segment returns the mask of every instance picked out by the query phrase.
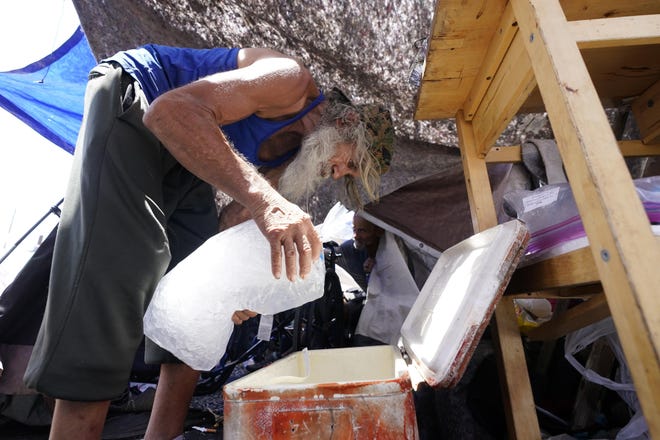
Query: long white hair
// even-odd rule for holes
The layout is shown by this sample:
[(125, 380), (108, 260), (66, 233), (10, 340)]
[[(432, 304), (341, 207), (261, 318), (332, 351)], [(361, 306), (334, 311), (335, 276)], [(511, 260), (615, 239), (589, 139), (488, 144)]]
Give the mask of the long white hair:
[[(349, 143), (355, 146), (354, 159), (359, 172), (362, 188), (370, 200), (377, 200), (380, 181), (380, 173), (369, 150), (365, 125), (354, 107), (334, 100), (329, 100), (322, 114), (320, 122), (316, 129), (303, 139), (300, 150), (294, 159), (288, 166), (281, 177), (279, 183), (279, 191), (290, 200), (295, 203), (300, 203), (313, 194), (323, 180), (329, 177), (331, 171), (328, 166), (328, 161), (335, 154), (336, 146), (340, 143)], [(344, 186), (349, 203), (352, 208), (363, 207), (362, 198), (355, 180), (352, 176), (344, 176)]]

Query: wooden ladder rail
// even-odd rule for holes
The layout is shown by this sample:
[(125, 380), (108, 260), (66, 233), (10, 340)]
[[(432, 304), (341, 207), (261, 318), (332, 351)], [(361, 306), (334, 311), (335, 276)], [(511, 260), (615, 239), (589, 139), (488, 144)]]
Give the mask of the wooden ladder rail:
[(660, 282), (660, 272), (656, 267), (660, 257), (660, 249), (651, 230), (645, 211), (640, 201), (600, 100), (560, 4), (555, 0), (511, 0), (514, 11), (557, 142), (567, 175), (590, 243), (590, 247), (616, 328), (632, 375), (638, 397), (650, 431), (655, 438), (660, 438), (660, 296), (656, 293)]
[[(493, 326), (503, 399), (510, 437), (520, 439), (540, 439), (541, 435), (528, 373), (524, 350), (519, 331), (512, 298), (504, 296), (495, 309)], [(461, 110), (456, 117), (458, 135), (473, 226), (475, 233), (496, 225), (497, 217), (485, 160), (477, 152), (477, 144), (472, 123), (466, 120)]]
[[(574, 289), (582, 283), (601, 283), (624, 349), (652, 435), (659, 439), (658, 388), (658, 353), (660, 317), (660, 295), (654, 295), (659, 276), (652, 267), (660, 251), (653, 236), (602, 107), (609, 104), (620, 105), (622, 98), (637, 97), (632, 106), (644, 143), (660, 142), (660, 49), (660, 3), (652, 0), (497, 0), (482, 1), (442, 0), (437, 3), (424, 73), (415, 112), (416, 119), (456, 118), (474, 228), (476, 232), (496, 224), (495, 212), (484, 158), (499, 149), (493, 145), (516, 113), (547, 110), (591, 247), (517, 270), (509, 286), (520, 280), (520, 292), (549, 289)], [(540, 438), (526, 367), (510, 296), (495, 311), (495, 333), (501, 349), (503, 387), (511, 438), (526, 439)], [(592, 317), (603, 313), (605, 304), (592, 303)], [(567, 266), (587, 262), (591, 268), (566, 271)], [(631, 66), (644, 70), (642, 77), (630, 70)], [(638, 143), (632, 146), (641, 152), (647, 149)], [(559, 324), (556, 332), (569, 328)]]
[[(660, 248), (656, 243), (609, 124), (574, 37), (557, 0), (511, 0), (511, 5), (523, 38), (515, 41), (522, 41), (552, 124), (563, 161), (591, 245), (590, 250), (629, 364), (640, 402), (652, 435), (660, 439), (660, 295), (656, 295), (656, 286), (660, 286), (660, 272), (653, 267), (660, 257)], [(496, 310), (495, 322), (500, 354), (510, 436), (522, 439), (541, 438), (522, 347), (510, 299), (505, 299)], [(481, 125), (475, 127), (460, 111), (456, 117), (468, 193), (475, 232), (496, 225), (496, 216), (485, 165), (486, 144), (497, 128)], [(508, 111), (517, 106), (514, 97)], [(530, 91), (527, 82), (522, 92)]]

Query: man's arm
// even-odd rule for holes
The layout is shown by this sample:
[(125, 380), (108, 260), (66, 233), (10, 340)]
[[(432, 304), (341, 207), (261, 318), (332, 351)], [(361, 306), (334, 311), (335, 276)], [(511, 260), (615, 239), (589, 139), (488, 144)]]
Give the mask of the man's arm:
[[(250, 212), (243, 206), (234, 200), (225, 205), (221, 211), (219, 217), (219, 232), (237, 225), (252, 218)], [(273, 188), (278, 189), (279, 179), (292, 159), (289, 159), (284, 163), (275, 167), (263, 167), (259, 169), (260, 174), (268, 181)]]
[(295, 276), (296, 250), (299, 257), (300, 275), (305, 276), (311, 269), (312, 261), (320, 255), (321, 244), (309, 216), (298, 207), (285, 199), (249, 164), (233, 150), (219, 126), (242, 119), (254, 113), (273, 118), (294, 113), (302, 108), (313, 85), (310, 73), (296, 61), (273, 52), (265, 52), (265, 56), (254, 59), (243, 56), (238, 69), (212, 75), (166, 93), (155, 100), (145, 114), (144, 123), (152, 131), (179, 162), (191, 172), (222, 191), (247, 208), (271, 245), (271, 259), (273, 275), (279, 278), (282, 269), (281, 248), (284, 247), (286, 274), (292, 281)]

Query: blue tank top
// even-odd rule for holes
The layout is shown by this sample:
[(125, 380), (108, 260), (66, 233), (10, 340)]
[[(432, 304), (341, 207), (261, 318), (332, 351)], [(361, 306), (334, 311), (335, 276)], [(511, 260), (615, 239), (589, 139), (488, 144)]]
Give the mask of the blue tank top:
[[(139, 48), (120, 52), (102, 61), (113, 61), (119, 63), (123, 69), (140, 83), (149, 103), (153, 102), (157, 97), (168, 91), (215, 73), (237, 69), (237, 58), (240, 48), (223, 48), (203, 49), (181, 48), (150, 44)], [(314, 101), (300, 112), (289, 119), (276, 121), (261, 118), (253, 114), (244, 119), (220, 127), (237, 150), (249, 161), (257, 166), (277, 166), (295, 154), (299, 146), (273, 161), (263, 162), (258, 159), (258, 153), (261, 143), (279, 130), (297, 121), (324, 100), (322, 92)]]

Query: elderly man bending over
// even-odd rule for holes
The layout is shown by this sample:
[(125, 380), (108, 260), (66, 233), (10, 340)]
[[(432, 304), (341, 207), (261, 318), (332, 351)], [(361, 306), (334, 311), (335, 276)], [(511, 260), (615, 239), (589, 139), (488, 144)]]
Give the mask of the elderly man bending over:
[[(377, 196), (379, 177), (389, 166), (393, 135), (389, 112), (372, 105), (353, 106), (338, 90), (323, 94), (307, 69), (296, 59), (269, 49), (251, 48), (189, 49), (149, 45), (117, 54), (105, 60), (91, 71), (85, 99), (85, 111), (57, 238), (47, 309), (25, 378), (28, 385), (56, 399), (50, 437), (56, 439), (100, 438), (110, 400), (120, 395), (127, 383), (134, 355), (142, 337), (142, 318), (159, 279), (172, 267), (212, 235), (218, 228), (214, 187), (233, 197), (244, 217), (252, 217), (271, 245), (272, 275), (294, 279), (297, 260), (301, 277), (308, 274), (322, 247), (309, 216), (297, 206), (325, 178), (344, 179), (350, 195), (357, 196), (356, 178), (370, 197)], [(146, 361), (161, 364), (161, 372), (152, 414), (145, 439), (170, 439), (179, 437), (199, 374), (158, 347), (148, 343)], [(256, 167), (268, 167), (270, 179), (263, 178)]]

